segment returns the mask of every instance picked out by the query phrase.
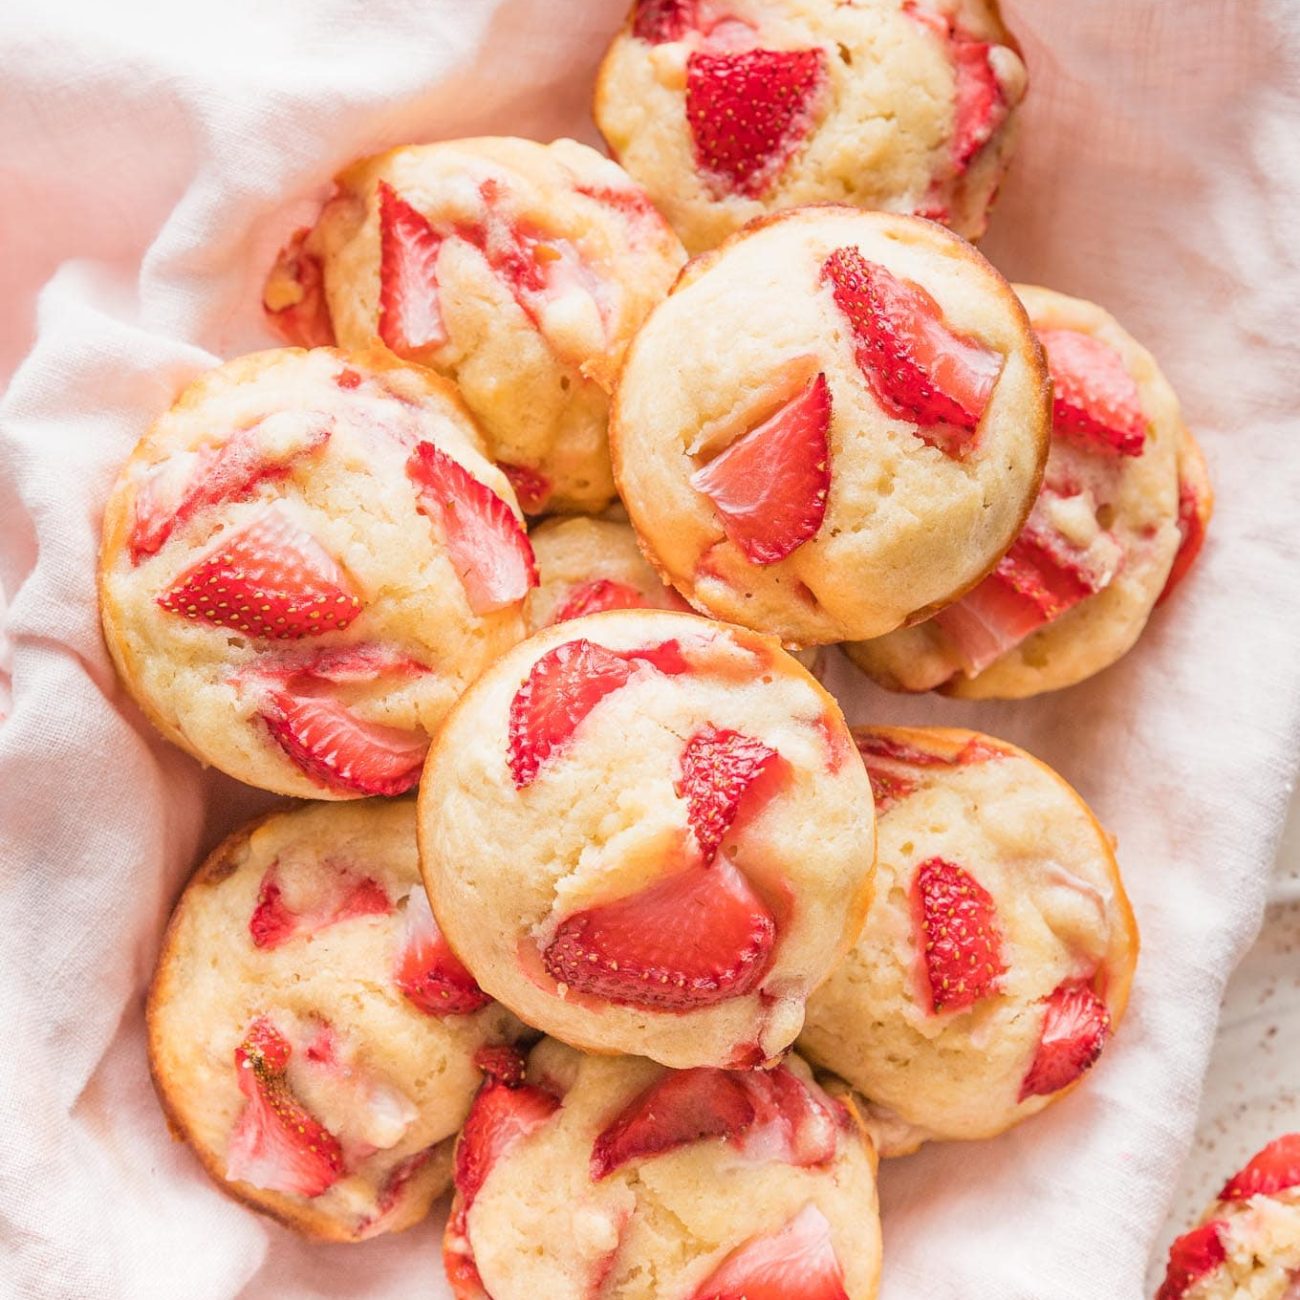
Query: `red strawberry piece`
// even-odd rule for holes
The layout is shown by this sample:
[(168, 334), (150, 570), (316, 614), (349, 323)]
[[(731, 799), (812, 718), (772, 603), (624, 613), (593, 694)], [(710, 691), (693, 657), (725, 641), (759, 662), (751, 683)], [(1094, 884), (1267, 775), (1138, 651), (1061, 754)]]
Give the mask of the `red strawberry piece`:
[(1198, 449), (1193, 473), (1180, 478), (1177, 526), (1180, 534), (1180, 543), (1166, 583), (1156, 604), (1166, 600), (1192, 567), (1202, 548), (1212, 508), (1212, 498), (1209, 486), (1207, 472)]
[(382, 179), (378, 184), (380, 243), (380, 289), (377, 330), (386, 347), (403, 356), (438, 348), (448, 340), (439, 306), (437, 263), (444, 237), (435, 231), (428, 220)]
[(1069, 329), (1039, 330), (1053, 382), (1053, 433), (1093, 451), (1135, 457), (1143, 453), (1147, 428), (1138, 387), (1118, 350), (1095, 337)]
[(1212, 1220), (1179, 1237), (1172, 1243), (1166, 1276), (1154, 1300), (1181, 1300), (1190, 1288), (1206, 1275), (1225, 1262), (1227, 1253), (1221, 1234), (1228, 1226), (1223, 1220)]
[(974, 444), (979, 423), (1002, 368), (1002, 355), (968, 336), (957, 333), (946, 324), (940, 306), (924, 287), (897, 277), (882, 265), (869, 261), (853, 246), (836, 249), (823, 264), (822, 278), (831, 284), (834, 300), (852, 327), (857, 364), (878, 402), (889, 415), (916, 424), (918, 437), (951, 457), (961, 458)]
[(492, 999), (479, 988), (473, 977), (456, 956), (437, 925), (423, 887), (417, 884), (408, 897), (405, 915), (404, 934), (394, 973), (394, 982), (406, 998), (421, 1011), (432, 1016), (460, 1015), (472, 1013), (487, 1005)]
[(296, 639), (345, 628), (361, 613), (361, 600), (352, 592), (349, 578), (324, 548), (277, 507), (271, 506), (238, 533), (227, 533), (157, 601), (173, 614), (263, 638)]
[(1300, 1184), (1300, 1133), (1288, 1133), (1268, 1144), (1225, 1184), (1219, 1195), (1220, 1200), (1242, 1200), (1257, 1195), (1271, 1196)]
[(474, 1063), (488, 1078), (516, 1088), (524, 1082), (527, 1062), (521, 1049), (511, 1044), (490, 1044), (479, 1047), (474, 1056)]
[(1111, 1029), (1111, 1017), (1105, 1002), (1084, 981), (1065, 981), (1048, 998), (1038, 1047), (1030, 1069), (1021, 1085), (1019, 1101), (1037, 1095), (1049, 1095), (1069, 1085), (1094, 1065), (1102, 1051)]
[(816, 534), (825, 516), (830, 482), (829, 443), (831, 396), (824, 372), (817, 375), (802, 391), (768, 419), (737, 439), (706, 465), (692, 473), (690, 484), (710, 499), (721, 516), (723, 529), (751, 562), (767, 566), (786, 557)]
[(719, 198), (732, 192), (756, 199), (769, 189), (812, 128), (815, 110), (826, 80), (826, 59), (821, 49), (787, 50), (750, 49), (737, 52), (692, 52), (687, 62), (686, 113), (694, 144), (696, 163)]
[(774, 917), (741, 873), (724, 857), (708, 867), (696, 866), (677, 872), (636, 893), (564, 918), (543, 955), (544, 967), (555, 980), (580, 992), (619, 1004), (662, 1010), (685, 1010), (713, 1004), (751, 992), (765, 973), (777, 938)]
[(734, 822), (742, 801), (755, 783), (779, 758), (777, 751), (757, 740), (730, 729), (716, 729), (711, 724), (690, 738), (682, 752), (680, 777), (675, 786), (677, 794), (687, 800), (687, 816), (706, 863), (711, 862)]
[(304, 247), (311, 229), (300, 228), (280, 252), (267, 280), (263, 294), (263, 306), (270, 324), (288, 344), (307, 348), (335, 345), (336, 341), (324, 287), (323, 269), (319, 258)]
[(549, 479), (538, 471), (530, 467), (504, 462), (498, 462), (498, 466), (506, 476), (515, 492), (521, 508), (525, 513), (532, 514), (540, 513), (545, 507), (552, 491), (552, 486)]
[(655, 44), (679, 40), (695, 25), (697, 0), (637, 0), (632, 13), (632, 34), (639, 39)]
[(963, 868), (936, 856), (920, 864), (912, 881), (911, 894), (917, 946), (921, 953), (931, 1014), (965, 1009), (995, 991), (1006, 968), (1001, 955), (1001, 940), (995, 919), (995, 905), (992, 896)]
[(171, 455), (151, 468), (140, 480), (134, 504), (134, 522), (128, 545), (132, 565), (157, 552), (177, 528), (208, 508), (224, 502), (245, 499), (262, 482), (286, 477), (300, 459), (318, 452), (328, 441), (331, 431), (329, 418), (316, 412), (283, 413), (236, 432), (221, 446), (203, 446), (194, 452)]
[(286, 690), (273, 692), (261, 715), (273, 738), (305, 773), (328, 788), (354, 795), (397, 795), (411, 788), (418, 781), (429, 742), (425, 733), (406, 731), (362, 720), (336, 699), (319, 695), (299, 695)]
[(838, 1144), (837, 1106), (815, 1085), (806, 1083), (784, 1064), (769, 1070), (750, 1070), (739, 1075), (755, 1105), (755, 1122), (738, 1143), (745, 1155), (752, 1160), (776, 1160), (802, 1168), (823, 1164), (834, 1157)]
[(952, 41), (952, 55), (956, 79), (955, 96), (956, 123), (953, 144), (953, 159), (957, 173), (963, 173), (1006, 119), (1008, 111), (1005, 97), (990, 60), (990, 54), (993, 48), (989, 43), (957, 37)]
[(314, 647), (305, 652), (268, 653), (260, 656), (251, 674), (265, 680), (289, 682), (297, 678), (340, 684), (372, 683), (386, 676), (407, 677), (430, 672), (429, 668), (408, 655), (387, 646), (370, 643), (360, 643), (346, 646)]
[(555, 624), (594, 613), (610, 610), (644, 608), (648, 603), (641, 592), (628, 584), (608, 579), (595, 579), (580, 584), (573, 588), (552, 618), (550, 623)]
[(854, 731), (855, 742), (865, 764), (872, 787), (876, 814), (882, 815), (903, 799), (915, 792), (922, 782), (926, 771), (938, 767), (956, 767), (997, 758), (1000, 754), (977, 739), (972, 739), (954, 753), (942, 753), (900, 743), (867, 729)]
[(348, 919), (391, 913), (392, 905), (383, 887), (371, 877), (357, 878), (345, 869), (331, 873), (321, 891), (321, 896), (306, 910), (290, 908), (285, 899), (275, 863), (264, 874), (249, 925), (251, 940), (257, 948), (272, 949), (295, 937), (307, 936)]
[(316, 1197), (330, 1188), (345, 1172), (342, 1150), (338, 1140), (297, 1101), (287, 1085), (286, 1070), (292, 1052), (288, 1041), (264, 1016), (254, 1021), (234, 1055), (239, 1087), (247, 1101), (231, 1136), (227, 1158), (227, 1177), (268, 1190), (308, 1197)]
[(848, 1300), (842, 1268), (835, 1254), (829, 1221), (811, 1201), (781, 1229), (769, 1235), (753, 1237), (731, 1252), (694, 1294), (692, 1300)]
[(437, 1144), (411, 1155), (398, 1162), (391, 1168), (377, 1191), (375, 1212), (359, 1224), (356, 1233), (357, 1239), (365, 1239), (377, 1235), (383, 1223), (405, 1198), (407, 1190), (416, 1177), (430, 1162), (436, 1149)]
[(439, 527), (452, 562), (462, 582), (471, 610), (480, 615), (502, 609), (521, 600), (538, 581), (533, 551), (525, 530), (506, 501), (433, 443), (420, 442), (408, 462), (406, 471), (418, 489), (419, 509)]
[(480, 1089), (470, 1110), (456, 1148), (454, 1175), (455, 1186), (464, 1209), (468, 1211), (496, 1161), (513, 1146), (540, 1128), (560, 1106), (560, 1100), (542, 1088), (525, 1084), (515, 1085), (490, 1077)]
[(637, 661), (647, 662), (659, 671), (673, 675), (689, 668), (675, 640), (641, 651), (617, 652), (581, 638), (558, 645), (537, 660), (513, 699), (509, 717), (509, 762), (516, 787), (522, 789), (536, 779), (543, 763), (566, 744), (581, 723), (604, 697), (628, 683)]

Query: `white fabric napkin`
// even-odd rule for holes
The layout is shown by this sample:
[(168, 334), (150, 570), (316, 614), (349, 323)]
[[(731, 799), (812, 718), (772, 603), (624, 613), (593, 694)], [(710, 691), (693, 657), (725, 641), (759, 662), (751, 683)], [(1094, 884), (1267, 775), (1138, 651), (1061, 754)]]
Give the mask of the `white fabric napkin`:
[[(222, 4), (46, 2), (0, 9), (0, 377), (14, 372), (0, 406), (0, 589), (7, 593), (0, 684), (12, 673), (12, 712), (0, 728), (0, 1284), (4, 1295), (115, 1298), (444, 1297), (436, 1223), (359, 1247), (307, 1245), (226, 1200), (168, 1134), (146, 1077), (141, 1002), (167, 911), (200, 850), (270, 800), (200, 768), (156, 738), (117, 686), (99, 638), (93, 580), (100, 511), (119, 462), (186, 381), (219, 359), (272, 343), (259, 318), (259, 282), (281, 238), (309, 216), (331, 173), (354, 156), (402, 142), (484, 132), (594, 137), (586, 112), (595, 64), (624, 0), (226, 0)], [(980, 706), (886, 697), (839, 661), (831, 680), (853, 718), (973, 724), (1026, 745), (1074, 780), (1113, 830), (1143, 930), (1144, 950), (1129, 1017), (1088, 1086), (1043, 1116), (986, 1145), (934, 1147), (883, 1169), (887, 1300), (1127, 1300), (1135, 1296), (1188, 1143), (1224, 978), (1255, 931), (1300, 737), (1298, 325), (1300, 172), (1300, 12), (1291, 1), (1025, 0), (1009, 6), (1033, 75), (1021, 151), (985, 249), (1007, 274), (1101, 300), (1158, 354), (1205, 446), (1221, 499), (1200, 572), (1154, 619), (1139, 649), (1117, 668), (1074, 690), (1020, 704)]]

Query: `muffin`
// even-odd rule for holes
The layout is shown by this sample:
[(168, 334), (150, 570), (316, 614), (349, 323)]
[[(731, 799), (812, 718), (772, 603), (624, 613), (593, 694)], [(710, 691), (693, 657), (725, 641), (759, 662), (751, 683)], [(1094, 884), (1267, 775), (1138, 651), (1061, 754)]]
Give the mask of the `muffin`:
[(914, 692), (936, 688), (965, 698), (1017, 698), (1072, 685), (1112, 665), (1136, 643), (1156, 603), (1186, 572), (1201, 547), (1212, 501), (1204, 459), (1182, 422), (1177, 400), (1151, 356), (1108, 313), (1090, 303), (1032, 286), (1016, 286), (1045, 347), (1055, 388), (1052, 444), (1042, 489), (1024, 529), (989, 577), (965, 597), (924, 624), (846, 648), (850, 657), (882, 686)]
[(595, 97), (595, 118), (613, 153), (649, 194), (693, 253), (711, 248), (753, 219), (776, 210), (824, 201), (933, 218), (971, 239), (980, 237), (1013, 147), (1016, 112), (1027, 86), (1026, 69), (993, 0), (757, 0), (638, 0), (603, 60)]
[(1171, 1246), (1167, 1274), (1155, 1300), (1291, 1300), (1300, 1290), (1300, 1134), (1289, 1133), (1271, 1142), (1226, 1183), (1198, 1226), (1177, 1239)]
[(104, 521), (99, 584), (104, 635), (125, 686), (166, 738), (238, 779), (282, 794), (329, 799), (400, 793), (417, 783), (429, 735), (470, 680), (523, 635), (522, 603), (536, 578), (532, 555), (507, 478), (484, 457), (476, 428), (447, 381), (381, 353), (350, 356), (328, 349), (260, 352), (228, 363), (196, 379), (137, 445), (110, 495)]
[(796, 210), (758, 223), (691, 264), (633, 342), (615, 400), (610, 435), (619, 490), (650, 560), (697, 609), (805, 645), (864, 638), (925, 618), (983, 579), (1016, 537), (1037, 495), (1049, 441), (1050, 401), (1045, 361), (1022, 306), (1002, 277), (968, 243), (928, 221), (839, 207)]
[(876, 1296), (881, 1259), (874, 1154), (848, 1097), (823, 1092), (804, 1063), (792, 1055), (769, 1071), (669, 1070), (635, 1057), (586, 1057), (553, 1040), (542, 1040), (527, 1060), (506, 1058), (478, 1094), (456, 1150), (456, 1193), (446, 1231), (444, 1260), (455, 1300), (585, 1300), (595, 1294), (620, 1300), (871, 1300)]
[(342, 172), (313, 229), (296, 234), (270, 274), (263, 298), (270, 321), (291, 343), (337, 342), (352, 348), (381, 344), (454, 380), (485, 432), (490, 454), (510, 476), (525, 510), (601, 511), (613, 496), (606, 433), (609, 397), (629, 339), (672, 282), (686, 255), (679, 242), (644, 194), (616, 164), (570, 139), (545, 145), (523, 139), (483, 138), (401, 148), (357, 162)]
[(346, 1242), (404, 1229), (421, 1220), (450, 1181), (451, 1147), (481, 1078), (478, 1060), (521, 1032), (514, 1019), (479, 990), (439, 933), (420, 882), (412, 802), (371, 801), (345, 805), (318, 804), (263, 818), (232, 835), (201, 865), (182, 895), (165, 936), (148, 1001), (149, 1056), (154, 1083), (174, 1133), (189, 1143), (210, 1176), (230, 1195), (308, 1236)]
[(439, 926), (482, 987), (540, 1030), (590, 1052), (636, 1052), (673, 1067), (755, 1065), (787, 1048), (802, 1026), (804, 1000), (857, 935), (870, 893), (873, 841), (870, 786), (836, 702), (772, 639), (679, 613), (631, 609), (601, 613), (545, 629), (506, 655), (468, 691), (439, 732), (420, 788), (421, 865)]
[(884, 1155), (906, 1154), (928, 1139), (972, 1139), (992, 1137), (1058, 1100), (1094, 1064), (1124, 1013), (1139, 940), (1108, 837), (1078, 795), (1053, 771), (1010, 744), (970, 731), (951, 729), (861, 728), (853, 732), (870, 775), (879, 819), (879, 857), (875, 899), (856, 947), (811, 997), (799, 1050), (813, 1062), (838, 1074), (864, 1096)]

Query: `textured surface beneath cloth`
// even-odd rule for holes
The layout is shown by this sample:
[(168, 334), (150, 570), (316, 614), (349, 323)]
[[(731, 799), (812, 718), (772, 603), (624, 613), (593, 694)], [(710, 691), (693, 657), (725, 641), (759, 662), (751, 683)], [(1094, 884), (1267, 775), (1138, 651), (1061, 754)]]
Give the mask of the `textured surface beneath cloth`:
[[(146, 1080), (141, 999), (168, 907), (201, 848), (268, 800), (200, 769), (155, 739), (118, 690), (98, 635), (92, 579), (100, 510), (118, 463), (182, 384), (218, 358), (270, 344), (256, 309), (261, 276), (282, 237), (309, 215), (331, 172), (357, 154), (412, 140), (485, 132), (593, 137), (585, 111), (593, 69), (623, 0), (318, 0), (311, 5), (105, 6), (60, 1), (0, 13), (1, 290), (0, 376), (18, 367), (0, 405), (0, 585), (8, 595), (0, 673), (12, 672), (12, 714), (0, 727), (0, 1006), (8, 1031), (0, 1070), (0, 1291), (14, 1295), (124, 1297), (444, 1296), (434, 1224), (357, 1248), (308, 1246), (226, 1202), (169, 1136)], [(985, 247), (1006, 274), (1100, 300), (1158, 355), (1202, 439), (1219, 489), (1219, 510), (1199, 575), (1156, 616), (1137, 652), (1100, 678), (1054, 697), (1002, 706), (885, 697), (837, 659), (830, 680), (854, 720), (973, 724), (1028, 746), (1075, 781), (1115, 833), (1145, 939), (1129, 1020), (1088, 1086), (1023, 1128), (981, 1147), (930, 1149), (883, 1170), (887, 1300), (1124, 1300), (1137, 1294), (1188, 1148), (1224, 979), (1257, 928), (1300, 732), (1296, 415), (1300, 288), (1293, 215), (1300, 207), (1300, 12), (1289, 1), (1025, 0), (1007, 6), (1033, 75), (1022, 149)]]

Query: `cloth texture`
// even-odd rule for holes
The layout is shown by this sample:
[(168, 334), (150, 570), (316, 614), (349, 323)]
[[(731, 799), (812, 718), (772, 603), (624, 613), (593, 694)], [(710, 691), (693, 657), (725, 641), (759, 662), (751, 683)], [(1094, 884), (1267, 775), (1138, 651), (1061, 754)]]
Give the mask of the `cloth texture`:
[[(595, 139), (588, 109), (595, 67), (625, 0), (229, 0), (222, 4), (53, 0), (0, 11), (0, 284), (7, 308), (0, 322), (0, 683), (0, 861), (0, 1294), (106, 1300), (447, 1296), (439, 1259), (440, 1216), (402, 1236), (351, 1247), (307, 1244), (225, 1199), (169, 1134), (147, 1078), (142, 1000), (170, 906), (197, 860), (225, 831), (276, 801), (201, 768), (155, 736), (116, 682), (98, 630), (94, 576), (101, 510), (120, 463), (185, 383), (221, 359), (274, 344), (259, 314), (259, 284), (282, 239), (312, 216), (332, 173), (354, 157), (405, 142), (487, 133)], [(1071, 1098), (994, 1142), (933, 1147), (882, 1168), (886, 1300), (1129, 1300), (1137, 1296), (1189, 1142), (1225, 979), (1257, 929), (1300, 739), (1298, 315), (1300, 299), (1300, 10), (1292, 0), (1021, 0), (1004, 5), (1032, 72), (1021, 146), (983, 248), (1006, 275), (1099, 300), (1156, 353), (1208, 455), (1219, 504), (1200, 566), (1123, 663), (1073, 690), (1009, 705), (886, 696), (837, 658), (829, 679), (853, 720), (969, 724), (1024, 745), (1073, 780), (1114, 833), (1144, 938), (1129, 1016), (1090, 1081)]]

